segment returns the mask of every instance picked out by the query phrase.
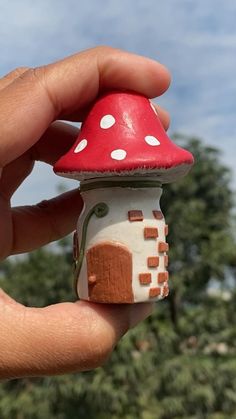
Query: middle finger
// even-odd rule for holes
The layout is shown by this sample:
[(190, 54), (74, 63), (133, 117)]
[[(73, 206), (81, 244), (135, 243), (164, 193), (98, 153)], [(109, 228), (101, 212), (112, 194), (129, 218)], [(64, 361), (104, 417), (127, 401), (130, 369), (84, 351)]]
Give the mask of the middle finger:
[(9, 164), (4, 168), (0, 182), (0, 194), (7, 200), (9, 200), (20, 185), (31, 172), (35, 161), (41, 161), (52, 165), (64, 154), (65, 154), (74, 143), (79, 131), (76, 127), (62, 122), (54, 122), (48, 129), (38, 142), (34, 146), (21, 156)]

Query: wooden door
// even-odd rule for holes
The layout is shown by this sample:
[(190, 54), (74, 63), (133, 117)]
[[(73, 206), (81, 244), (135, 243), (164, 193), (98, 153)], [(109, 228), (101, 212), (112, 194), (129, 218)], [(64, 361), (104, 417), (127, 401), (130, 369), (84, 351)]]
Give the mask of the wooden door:
[(134, 301), (132, 289), (132, 254), (126, 247), (117, 243), (105, 242), (96, 245), (89, 249), (86, 256), (87, 264), (89, 299), (94, 302), (115, 303), (131, 303)]

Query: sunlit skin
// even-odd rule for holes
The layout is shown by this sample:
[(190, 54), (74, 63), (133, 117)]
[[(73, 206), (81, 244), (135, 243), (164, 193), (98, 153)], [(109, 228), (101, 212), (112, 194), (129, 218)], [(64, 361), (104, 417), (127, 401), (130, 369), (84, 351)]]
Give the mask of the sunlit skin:
[[(73, 230), (82, 207), (82, 201), (77, 189), (32, 206), (11, 208), (10, 201), (13, 194), (31, 172), (36, 160), (52, 165), (73, 145), (79, 129), (59, 120), (82, 121), (87, 110), (99, 93), (112, 89), (124, 89), (133, 90), (152, 98), (163, 94), (168, 88), (170, 81), (169, 72), (164, 66), (153, 60), (108, 47), (98, 47), (77, 54), (52, 64), (34, 69), (20, 68), (0, 79), (0, 165), (3, 169), (0, 185), (0, 256), (2, 260), (12, 254), (27, 252), (65, 236)], [(152, 304), (120, 305), (111, 305), (93, 304), (81, 301), (73, 303), (60, 303), (44, 308), (34, 308), (24, 307), (0, 290), (0, 378), (47, 375), (86, 370), (96, 367), (104, 363), (118, 341), (129, 329), (148, 316), (152, 309)], [(169, 126), (169, 117), (166, 111), (155, 105), (165, 128)]]

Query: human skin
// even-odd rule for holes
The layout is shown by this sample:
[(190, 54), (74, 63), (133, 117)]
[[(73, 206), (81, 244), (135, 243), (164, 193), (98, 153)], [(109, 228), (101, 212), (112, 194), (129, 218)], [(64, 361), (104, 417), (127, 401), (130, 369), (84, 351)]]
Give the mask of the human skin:
[[(0, 181), (0, 256), (1, 260), (11, 255), (31, 251), (52, 241), (60, 239), (75, 229), (77, 220), (82, 207), (82, 200), (77, 189), (73, 190), (35, 205), (11, 208), (10, 201), (13, 194), (31, 172), (35, 161), (41, 161), (53, 165), (73, 144), (78, 134), (78, 129), (60, 120), (67, 121), (82, 121), (87, 110), (100, 93), (110, 89), (125, 89), (132, 90), (152, 98), (160, 95), (166, 91), (170, 82), (169, 72), (164, 66), (153, 60), (108, 47), (97, 47), (74, 55), (54, 63), (33, 69), (19, 68), (0, 79), (0, 165), (3, 169)], [(119, 305), (94, 304), (82, 301), (61, 303), (42, 308), (26, 307), (14, 300), (0, 289), (0, 379), (6, 379), (18, 377), (51, 375), (92, 369), (104, 363), (121, 337), (132, 327), (149, 315), (153, 304)], [(169, 117), (166, 111), (156, 106), (165, 129), (169, 124)]]

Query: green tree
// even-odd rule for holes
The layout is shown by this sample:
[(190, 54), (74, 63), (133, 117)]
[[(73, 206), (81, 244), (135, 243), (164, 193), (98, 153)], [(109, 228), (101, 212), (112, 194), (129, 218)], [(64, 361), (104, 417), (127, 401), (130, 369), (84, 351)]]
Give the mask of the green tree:
[(5, 291), (18, 301), (27, 306), (34, 306), (40, 307), (57, 302), (75, 299), (72, 289), (72, 258), (66, 247), (62, 241), (62, 246), (56, 252), (48, 248), (40, 249), (20, 259), (12, 260), (4, 262), (0, 269), (1, 280), (0, 285)]
[(162, 205), (167, 221), (170, 225), (170, 233), (168, 239), (170, 246), (170, 264), (169, 269), (171, 280), (171, 291), (169, 299), (172, 321), (176, 327), (182, 302), (197, 302), (206, 292), (209, 282), (212, 278), (223, 281), (226, 275), (225, 269), (229, 264), (234, 252), (233, 244), (232, 223), (233, 196), (230, 185), (231, 177), (230, 170), (221, 163), (219, 157), (220, 153), (217, 149), (206, 146), (195, 138), (189, 139), (177, 136), (177, 141), (192, 152), (195, 158), (195, 164), (190, 173), (181, 182), (177, 182), (165, 187), (163, 196)]

